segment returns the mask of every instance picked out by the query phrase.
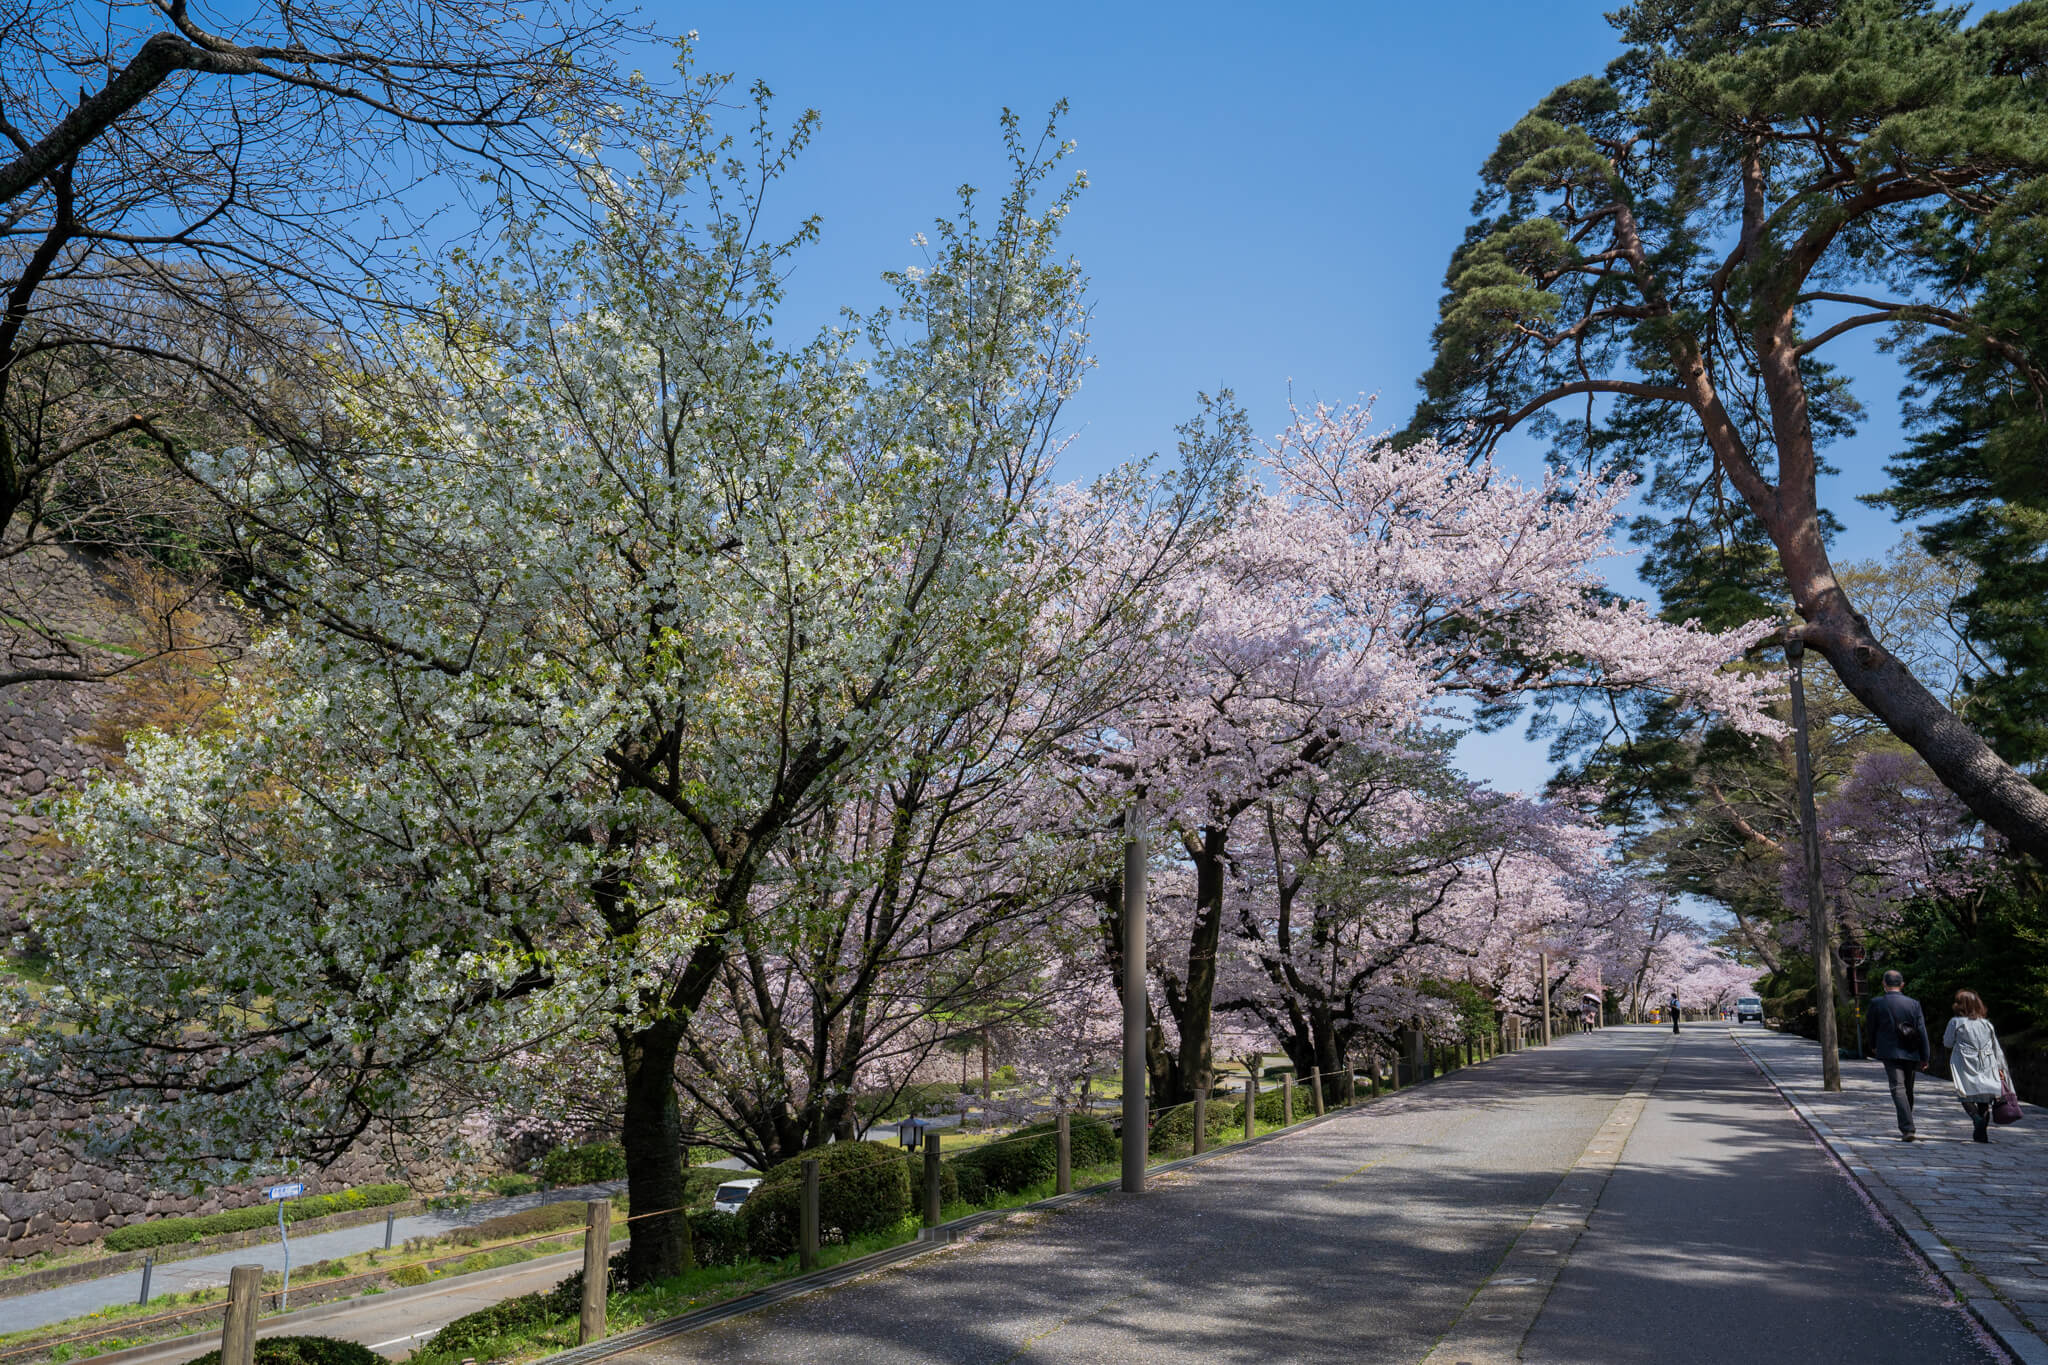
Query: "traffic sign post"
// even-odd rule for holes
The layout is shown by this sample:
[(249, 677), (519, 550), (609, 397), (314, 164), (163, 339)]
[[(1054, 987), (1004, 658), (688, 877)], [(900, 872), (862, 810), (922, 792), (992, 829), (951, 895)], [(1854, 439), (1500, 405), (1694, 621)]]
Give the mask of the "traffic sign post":
[(279, 1307), (281, 1311), (288, 1307), (291, 1266), (291, 1257), (284, 1213), (284, 1201), (304, 1194), (303, 1182), (290, 1182), (269, 1186), (265, 1196), (277, 1204), (280, 1239), (284, 1257), (283, 1279)]

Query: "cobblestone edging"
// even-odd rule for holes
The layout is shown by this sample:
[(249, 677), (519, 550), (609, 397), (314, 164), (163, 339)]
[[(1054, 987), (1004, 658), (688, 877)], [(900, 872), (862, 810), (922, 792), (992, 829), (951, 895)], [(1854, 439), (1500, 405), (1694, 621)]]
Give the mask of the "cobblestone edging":
[[(2015, 1305), (1948, 1241), (1939, 1228), (1803, 1096), (1798, 1085), (1788, 1081), (1732, 1028), (1729, 1036), (1900, 1235), (1913, 1247), (1969, 1313), (2016, 1359), (2027, 1365), (2048, 1365), (2048, 1340), (2016, 1309)], [(1884, 1097), (1883, 1121), (1892, 1121), (1889, 1096)], [(2029, 1118), (2048, 1118), (2040, 1109), (2030, 1106)]]
[[(265, 1243), (276, 1239), (275, 1224), (266, 1225), (194, 1241), (170, 1243), (146, 1250), (110, 1253), (104, 1256), (0, 1278), (0, 1300), (118, 1274), (141, 1267), (151, 1254), (159, 1264)], [(291, 1222), (293, 1235), (309, 1235), (380, 1222), (387, 1216), (409, 1217), (424, 1211), (428, 1205), (416, 1199), (386, 1205), (343, 1211), (313, 1219)]]

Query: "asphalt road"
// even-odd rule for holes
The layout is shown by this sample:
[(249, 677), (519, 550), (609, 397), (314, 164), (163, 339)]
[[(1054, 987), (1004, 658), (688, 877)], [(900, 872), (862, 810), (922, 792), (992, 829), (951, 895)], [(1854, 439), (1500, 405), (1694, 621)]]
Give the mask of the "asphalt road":
[[(1146, 1198), (1103, 1197), (1007, 1224), (972, 1242), (853, 1283), (621, 1356), (637, 1365), (727, 1362), (1015, 1365), (1024, 1362), (1419, 1362), (1453, 1324), (1630, 1086), (1671, 1037), (1648, 1027), (1580, 1035), (1449, 1078), (1281, 1140), (1160, 1179)], [(1522, 1352), (1531, 1361), (1989, 1362), (1999, 1359), (1913, 1265), (1730, 1043), (1724, 1027), (1695, 1027), (1682, 1036)]]
[[(135, 1303), (140, 1292), (141, 1270), (135, 1270), (19, 1296), (0, 1298), (0, 1328), (20, 1330), (76, 1317), (111, 1305)], [(285, 1251), (274, 1236), (267, 1243), (155, 1265), (150, 1284), (152, 1297), (226, 1285), (231, 1266), (258, 1263), (266, 1270), (283, 1270)], [(480, 1201), (462, 1210), (429, 1211), (394, 1220), (394, 1243), (401, 1244), (410, 1237), (443, 1235), (453, 1228), (546, 1202), (600, 1197), (623, 1190), (623, 1181), (596, 1186), (569, 1188), (506, 1199)], [(382, 1247), (386, 1229), (381, 1219), (373, 1223), (310, 1235), (291, 1236), (291, 1264), (300, 1271), (317, 1261)]]

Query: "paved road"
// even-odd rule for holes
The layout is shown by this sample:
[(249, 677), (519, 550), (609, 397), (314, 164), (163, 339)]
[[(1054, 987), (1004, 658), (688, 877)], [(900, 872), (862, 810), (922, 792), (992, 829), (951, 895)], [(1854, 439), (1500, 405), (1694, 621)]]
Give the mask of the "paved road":
[[(135, 1303), (140, 1289), (140, 1269), (11, 1298), (0, 1298), (0, 1325), (9, 1330), (21, 1330), (82, 1315), (110, 1305)], [(151, 1280), (152, 1297), (226, 1285), (232, 1265), (260, 1264), (267, 1270), (283, 1270), (285, 1252), (274, 1236), (268, 1243), (156, 1265)], [(624, 1190), (623, 1181), (599, 1186), (568, 1188), (509, 1199), (483, 1201), (459, 1211), (431, 1211), (394, 1220), (394, 1239), (398, 1244), (411, 1237), (441, 1235), (453, 1228), (546, 1202), (587, 1199)], [(357, 1253), (384, 1245), (384, 1222), (310, 1235), (294, 1235), (291, 1240), (292, 1265), (301, 1270), (315, 1261)]]
[[(1109, 1196), (1009, 1224), (978, 1240), (858, 1282), (628, 1354), (634, 1365), (728, 1362), (1010, 1365), (1036, 1361), (1419, 1362), (1450, 1329), (1626, 1092), (1672, 1041), (1667, 1031), (1607, 1029), (1497, 1061), (1264, 1146), (1161, 1179), (1143, 1201)], [(1716, 1026), (1682, 1035), (1525, 1345), (1528, 1360), (1700, 1362), (1739, 1360), (1988, 1362), (1998, 1359), (1892, 1241)]]
[(1896, 1234), (1879, 1223), (1794, 1114), (1720, 1029), (1702, 1026), (1680, 1040), (1579, 1243), (1524, 1345), (1523, 1360), (1568, 1365), (1591, 1361), (1967, 1361), (1991, 1359), (1961, 1312), (1949, 1307), (1903, 1252)]

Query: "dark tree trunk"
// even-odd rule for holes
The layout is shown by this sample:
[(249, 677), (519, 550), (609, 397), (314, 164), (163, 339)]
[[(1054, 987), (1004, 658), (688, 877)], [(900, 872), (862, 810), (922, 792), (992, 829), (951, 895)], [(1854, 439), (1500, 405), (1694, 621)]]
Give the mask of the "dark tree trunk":
[(694, 1267), (687, 1216), (681, 1211), (686, 1201), (681, 1112), (673, 1082), (681, 1032), (673, 1022), (663, 1022), (635, 1031), (617, 1030), (624, 1082), (624, 1112), (620, 1135), (627, 1170), (628, 1196), (633, 1214), (657, 1214), (633, 1221), (625, 1274), (629, 1285), (637, 1287), (670, 1279)]

